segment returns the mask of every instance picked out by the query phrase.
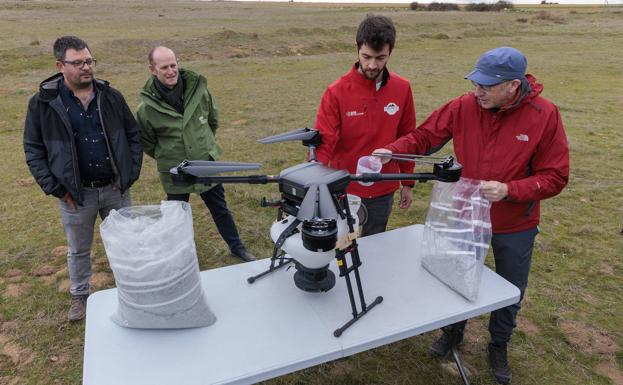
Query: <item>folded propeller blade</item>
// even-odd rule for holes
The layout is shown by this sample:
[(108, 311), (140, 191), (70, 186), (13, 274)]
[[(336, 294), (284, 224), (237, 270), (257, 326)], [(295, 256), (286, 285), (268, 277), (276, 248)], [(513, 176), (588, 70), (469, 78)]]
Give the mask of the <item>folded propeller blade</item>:
[(258, 163), (229, 162), (209, 161), (198, 160), (196, 161), (187, 161), (176, 168), (187, 174), (198, 177), (206, 177), (211, 175), (229, 172), (253, 170), (260, 169), (262, 165)]
[(313, 138), (318, 132), (314, 129), (306, 128), (302, 128), (285, 133), (272, 136), (268, 137), (258, 140), (259, 143), (266, 144), (275, 143), (287, 141), (300, 141), (309, 140)]

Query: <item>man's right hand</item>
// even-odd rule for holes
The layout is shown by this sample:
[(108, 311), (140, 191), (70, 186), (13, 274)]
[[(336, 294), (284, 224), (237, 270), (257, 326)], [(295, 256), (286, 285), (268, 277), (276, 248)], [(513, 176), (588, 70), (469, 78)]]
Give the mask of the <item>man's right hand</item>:
[[(383, 164), (388, 163), (391, 159), (390, 155), (392, 154), (392, 151), (384, 148), (378, 148), (380, 149), (375, 149), (373, 152), (374, 156), (376, 156), (381, 159), (381, 160)], [(384, 156), (385, 153), (388, 156)]]
[(76, 209), (76, 205), (70, 193), (68, 192), (66, 192), (64, 196), (60, 199), (64, 202), (65, 202), (70, 209), (70, 210), (75, 211)]

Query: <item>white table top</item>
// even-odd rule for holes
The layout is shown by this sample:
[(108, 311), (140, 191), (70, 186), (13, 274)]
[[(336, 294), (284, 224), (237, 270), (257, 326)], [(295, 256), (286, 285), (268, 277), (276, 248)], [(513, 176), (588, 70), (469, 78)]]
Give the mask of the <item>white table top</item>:
[(363, 263), (360, 270), (366, 302), (370, 303), (380, 294), (384, 300), (351, 326), (337, 339), (332, 332), (352, 318), (345, 280), (339, 277), (335, 260), (330, 264), (337, 277), (336, 286), (326, 293), (307, 293), (295, 287), (293, 279), (294, 269), (281, 268), (249, 285), (246, 279), (266, 269), (270, 262), (266, 259), (201, 272), (202, 283), (210, 306), (217, 318), (216, 323), (206, 328), (171, 330), (144, 330), (123, 328), (109, 320), (117, 306), (117, 290), (113, 289), (96, 292), (88, 300), (85, 337), (83, 379), (85, 385), (116, 384), (150, 385), (197, 384), (250, 384), (360, 352), (426, 332), (515, 303), (519, 300), (519, 289), (485, 267), (477, 302), (470, 302), (444, 285), (420, 266), (419, 247), (423, 225), (415, 225), (359, 239), (359, 252)]

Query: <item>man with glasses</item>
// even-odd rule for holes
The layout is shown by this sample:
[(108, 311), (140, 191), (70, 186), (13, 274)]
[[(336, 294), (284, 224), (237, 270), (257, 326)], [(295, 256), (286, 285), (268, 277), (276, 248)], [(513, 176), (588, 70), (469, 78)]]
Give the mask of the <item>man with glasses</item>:
[[(521, 293), (519, 303), (491, 312), (489, 327), (491, 338), (488, 350), (493, 375), (499, 383), (508, 384), (512, 378), (507, 356), (507, 344), (510, 340), (527, 284), (534, 242), (540, 217), (539, 201), (559, 194), (569, 180), (569, 156), (567, 140), (558, 108), (540, 95), (544, 87), (531, 75), (526, 75), (527, 61), (522, 52), (510, 47), (499, 47), (484, 53), (477, 61), (475, 69), (464, 77), (474, 84), (474, 91), (452, 100), (432, 113), (430, 117), (409, 135), (374, 151), (381, 153), (398, 153), (429, 154), (438, 150), (451, 139), (457, 159), (463, 166), (462, 177), (482, 180), (481, 188), (485, 197), (493, 202), (491, 216), (493, 234), (492, 243), (496, 272), (519, 288)], [(437, 356), (447, 356), (451, 350), (453, 342), (449, 336), (456, 335), (459, 343), (462, 339), (466, 320), (451, 326), (431, 347), (430, 352)]]
[(68, 243), (67, 263), (71, 284), (70, 290), (71, 301), (68, 318), (71, 322), (83, 319), (86, 314), (86, 300), (90, 292), (89, 285), (91, 274), (91, 249), (95, 222), (98, 214), (103, 220), (111, 210), (131, 205), (129, 187), (138, 179), (142, 161), (142, 151), (138, 126), (121, 93), (109, 86), (108, 82), (94, 78), (93, 72), (96, 63), (86, 42), (74, 36), (62, 36), (55, 41), (53, 49), (59, 73), (43, 81), (38, 92), (29, 101), (24, 133), (24, 147), (27, 163), (32, 174), (44, 192), (59, 199), (61, 218)]
[(198, 193), (208, 208), (220, 234), (227, 244), (232, 256), (247, 262), (255, 260), (255, 256), (248, 251), (241, 240), (233, 218), (225, 200), (225, 192), (222, 184), (210, 185), (175, 186), (168, 171), (185, 160), (218, 160), (221, 150), (216, 141), (215, 135), (219, 125), (218, 113), (213, 99), (207, 87), (207, 81), (205, 77), (190, 70), (179, 68), (175, 53), (167, 47), (159, 46), (153, 48), (148, 55), (148, 70), (151, 75), (139, 95), (141, 102), (137, 110), (137, 119), (140, 125), (141, 137), (145, 153), (156, 160), (161, 182), (168, 200), (189, 201), (190, 193)]
[[(375, 15), (367, 15), (357, 28), (356, 43), (358, 59), (347, 73), (334, 82), (326, 90), (319, 105), (315, 125), (322, 136), (322, 142), (317, 151), (316, 156), (319, 161), (334, 169), (345, 169), (352, 173), (356, 172), (358, 159), (369, 154), (374, 149), (411, 132), (415, 127), (416, 119), (411, 86), (407, 80), (388, 70), (387, 65), (395, 44), (396, 32), (392, 20), (385, 16)], [(361, 197), (363, 206), (367, 211), (367, 220), (363, 223), (362, 236), (371, 235), (385, 231), (394, 201), (394, 194), (402, 184), (399, 207), (405, 210), (411, 205), (413, 181), (387, 181), (365, 186), (358, 183), (351, 183), (348, 187), (348, 193)], [(383, 166), (381, 173), (411, 173), (414, 165), (407, 162), (399, 163), (395, 161)]]

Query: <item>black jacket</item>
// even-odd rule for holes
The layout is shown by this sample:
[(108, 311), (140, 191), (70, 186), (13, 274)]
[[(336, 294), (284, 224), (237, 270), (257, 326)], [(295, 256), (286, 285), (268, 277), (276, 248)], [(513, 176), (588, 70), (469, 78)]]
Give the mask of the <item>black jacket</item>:
[[(62, 103), (58, 87), (63, 74), (57, 74), (43, 81), (40, 86), (40, 91), (30, 99), (24, 128), (24, 149), (27, 163), (32, 174), (45, 193), (61, 198), (68, 192), (79, 205), (83, 202), (82, 184), (79, 172), (77, 155), (73, 132), (66, 109)], [(112, 166), (115, 173), (115, 183), (122, 192), (128, 189), (139, 177), (142, 161), (142, 147), (140, 143), (140, 133), (136, 122), (121, 93), (110, 86), (108, 82), (96, 79), (95, 84), (98, 90), (97, 101), (102, 125), (112, 159)]]

